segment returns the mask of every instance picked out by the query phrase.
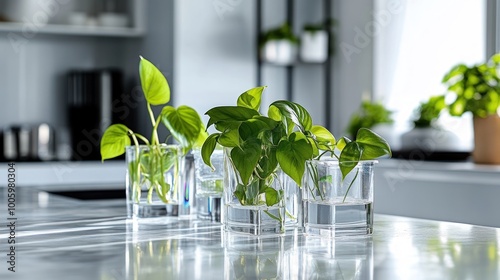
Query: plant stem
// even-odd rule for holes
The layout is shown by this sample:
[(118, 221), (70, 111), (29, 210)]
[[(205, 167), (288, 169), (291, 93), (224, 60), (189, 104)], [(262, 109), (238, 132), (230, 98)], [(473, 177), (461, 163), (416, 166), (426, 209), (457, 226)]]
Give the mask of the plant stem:
[(132, 170), (132, 172), (136, 172), (135, 179), (134, 183), (133, 181), (132, 183), (133, 189), (132, 193), (135, 193), (135, 198), (137, 203), (141, 202), (140, 201), (141, 191), (141, 186), (140, 182), (141, 178), (140, 165), (140, 155), (139, 144), (136, 135), (133, 131), (129, 129), (128, 133), (130, 134), (132, 138), (135, 145), (136, 158), (134, 159), (137, 161), (137, 165), (136, 170)]
[(150, 144), (154, 145), (158, 145), (159, 143), (159, 138), (157, 133), (157, 129), (158, 125), (156, 124), (157, 122), (155, 119), (154, 114), (151, 107), (151, 104), (148, 102), (147, 104), (148, 112), (150, 116), (151, 122), (153, 126), (152, 137), (151, 135), (152, 143)]
[[(136, 137), (143, 141), (146, 145), (149, 145), (149, 140), (143, 136), (137, 133), (134, 133), (132, 137)], [(134, 140), (136, 141), (134, 141), (137, 146), (138, 144), (137, 139)]]
[(359, 168), (358, 170), (357, 168), (356, 173), (347, 190), (344, 196), (342, 203), (344, 203), (348, 193), (349, 193), (349, 191), (357, 177), (359, 172)]

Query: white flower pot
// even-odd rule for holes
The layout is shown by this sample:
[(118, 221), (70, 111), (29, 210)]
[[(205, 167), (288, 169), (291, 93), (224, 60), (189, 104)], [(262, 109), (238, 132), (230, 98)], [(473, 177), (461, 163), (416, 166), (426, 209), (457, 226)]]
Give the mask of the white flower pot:
[(296, 61), (297, 57), (297, 45), (293, 43), (288, 40), (274, 40), (266, 42), (261, 51), (262, 60), (272, 63), (280, 65), (288, 65), (292, 64)]
[(310, 62), (321, 63), (326, 61), (328, 57), (328, 35), (326, 31), (319, 30), (315, 32), (307, 31), (302, 33), (301, 38), (300, 57), (302, 61), (306, 62)]

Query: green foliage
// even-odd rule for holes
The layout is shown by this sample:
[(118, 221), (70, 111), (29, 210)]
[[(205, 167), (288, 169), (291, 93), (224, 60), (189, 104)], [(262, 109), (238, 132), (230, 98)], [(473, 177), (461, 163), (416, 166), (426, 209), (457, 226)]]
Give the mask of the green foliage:
[[(170, 88), (167, 80), (157, 67), (145, 58), (140, 57), (139, 71), (142, 89), (147, 103), (147, 107), (153, 130), (150, 140), (121, 124), (114, 124), (107, 128), (102, 137), (100, 149), (102, 160), (114, 158), (123, 154), (126, 147), (131, 145), (131, 137), (138, 154), (135, 162), (129, 164), (129, 172), (136, 199), (140, 199), (140, 183), (145, 183), (149, 185), (148, 201), (152, 200), (153, 189), (163, 201), (167, 203), (167, 195), (171, 186), (165, 184), (163, 173), (173, 167), (173, 163), (179, 155), (175, 152), (168, 152), (160, 147), (157, 130), (162, 122), (181, 147), (183, 154), (187, 153), (191, 148), (202, 143), (207, 136), (204, 126), (199, 115), (193, 108), (183, 105), (177, 108), (167, 105), (163, 108), (159, 116), (155, 117), (150, 105), (166, 105), (170, 100)], [(150, 148), (148, 152), (139, 154), (139, 139)], [(146, 182), (140, 182), (141, 176), (145, 178)]]
[(336, 21), (335, 20), (330, 18), (331, 19), (327, 19), (325, 22), (313, 23), (308, 23), (304, 24), (303, 30), (307, 32), (312, 32), (312, 33), (323, 30), (327, 30), (330, 27), (334, 26), (336, 23)]
[(369, 129), (378, 124), (387, 123), (393, 123), (392, 115), (392, 111), (387, 110), (383, 104), (379, 103), (373, 103), (369, 101), (363, 101), (357, 112), (353, 113), (351, 117), (347, 128), (347, 132), (350, 137), (354, 138), (359, 129), (363, 128), (367, 128)]
[[(325, 154), (339, 158), (342, 170), (343, 178), (362, 160), (372, 159), (385, 155), (391, 155), (390, 148), (386, 141), (368, 129), (360, 129), (355, 142), (343, 137), (338, 144), (332, 133), (322, 126), (314, 125), (309, 112), (303, 107), (296, 103), (282, 100), (273, 102), (269, 107), (267, 116), (261, 115), (259, 105), (261, 96), (265, 87), (258, 87), (247, 91), (238, 98), (237, 106), (221, 106), (210, 109), (206, 114), (210, 117), (207, 127), (214, 126), (217, 131), (209, 136), (203, 145), (201, 151), (204, 162), (211, 167), (210, 158), (217, 144), (230, 149), (229, 157), (235, 171), (239, 176), (238, 185), (234, 193), (242, 205), (259, 205), (263, 202), (258, 199), (264, 193), (266, 206), (278, 204), (284, 195), (270, 186), (273, 181), (279, 168), (300, 186), (306, 166), (306, 162), (314, 158), (318, 159)], [(341, 149), (340, 157), (334, 152)]]
[(281, 26), (268, 30), (265, 32), (261, 34), (260, 41), (260, 46), (262, 46), (266, 43), (273, 40), (287, 40), (295, 44), (299, 44), (300, 41), (298, 37), (294, 34), (292, 29), (289, 24), (286, 22), (281, 25)]
[(421, 128), (430, 127), (434, 121), (438, 119), (442, 110), (446, 108), (445, 98), (444, 94), (439, 96), (433, 96), (429, 98), (426, 102), (422, 102), (419, 106), (414, 112), (415, 116), (413, 120), (415, 127)]
[(494, 54), (488, 62), (471, 66), (460, 64), (455, 66), (444, 76), (442, 81), (448, 88), (448, 92), (454, 95), (454, 101), (448, 105), (449, 113), (453, 116), (460, 116), (467, 112), (471, 112), (474, 116), (481, 117), (485, 117), (492, 114), (495, 114), (500, 106), (500, 78), (497, 69), (500, 63), (500, 54)]

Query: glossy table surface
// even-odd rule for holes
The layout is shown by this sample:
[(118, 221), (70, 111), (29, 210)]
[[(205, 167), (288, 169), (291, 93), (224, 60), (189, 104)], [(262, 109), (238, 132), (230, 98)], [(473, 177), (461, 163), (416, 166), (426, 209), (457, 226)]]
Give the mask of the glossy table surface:
[[(241, 279), (500, 279), (500, 229), (384, 215), (375, 215), (374, 234), (367, 238), (327, 240), (303, 235), (299, 232), (289, 232), (283, 236), (259, 238), (223, 232), (218, 224), (198, 220), (193, 215), (177, 218), (146, 219), (138, 221), (127, 220), (125, 216), (125, 205), (123, 200), (82, 201), (18, 188), (17, 193), (15, 241), (16, 273), (8, 271), (7, 261), (9, 228), (5, 226), (0, 227), (1, 252), (0, 279)], [(0, 197), (2, 206), (7, 204), (6, 191), (2, 189)], [(0, 218), (7, 224), (6, 206)]]

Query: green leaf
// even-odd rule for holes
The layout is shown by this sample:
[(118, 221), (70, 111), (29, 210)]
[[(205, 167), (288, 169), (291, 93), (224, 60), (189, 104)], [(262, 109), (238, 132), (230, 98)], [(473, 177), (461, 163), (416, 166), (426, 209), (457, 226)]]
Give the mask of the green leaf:
[(101, 139), (100, 146), (100, 150), (102, 161), (116, 157), (124, 154), (126, 146), (130, 146), (131, 142), (128, 135), (129, 129), (125, 125), (119, 124), (113, 124), (106, 129)]
[(231, 153), (231, 158), (234, 165), (239, 174), (243, 184), (247, 185), (250, 177), (258, 162), (260, 158), (261, 152), (261, 145), (257, 139), (250, 139), (244, 142), (243, 142), (241, 146), (232, 148)]
[(262, 87), (257, 87), (249, 90), (240, 95), (237, 101), (237, 105), (239, 106), (248, 108), (253, 109), (258, 111), (260, 107), (261, 101), (261, 96), (263, 92), (266, 87), (264, 86)]
[(208, 137), (208, 134), (204, 125), (202, 124), (200, 127), (199, 135), (198, 136), (193, 146), (193, 148), (198, 148), (202, 146), (204, 142)]
[(271, 106), (277, 107), (282, 115), (291, 120), (302, 132), (309, 131), (312, 127), (312, 119), (310, 115), (305, 108), (298, 104), (293, 102), (287, 101), (281, 100), (283, 101), (277, 101), (272, 103)]
[(237, 197), (241, 205), (245, 205), (246, 200), (245, 191), (245, 186), (241, 184), (238, 184), (233, 194)]
[(468, 68), (467, 66), (463, 64), (460, 64), (455, 66), (443, 77), (442, 82), (442, 83), (446, 83), (447, 82), (451, 79), (459, 75), (463, 75)]
[(140, 74), (141, 84), (147, 102), (153, 105), (162, 105), (168, 103), (170, 100), (170, 89), (167, 81), (165, 77), (159, 70), (157, 67), (147, 60), (145, 58), (141, 57), (139, 70)]
[(279, 109), (275, 106), (269, 106), (268, 111), (268, 117), (276, 121), (281, 121), (282, 117), (282, 116)]
[(310, 132), (314, 135), (316, 136), (316, 140), (320, 145), (320, 149), (327, 150), (331, 150), (334, 146), (335, 148), (336, 140), (332, 133), (324, 127), (317, 125), (313, 125)]
[(270, 176), (276, 169), (278, 165), (278, 162), (276, 158), (276, 149), (272, 148), (266, 151), (259, 161), (258, 165), (259, 165), (260, 169), (258, 169), (258, 173), (261, 179), (262, 178), (266, 178)]
[(184, 155), (191, 149), (198, 139), (200, 131), (200, 127), (204, 127), (200, 117), (196, 111), (192, 108), (188, 106), (182, 105), (177, 108), (177, 109), (171, 106), (165, 106), (162, 110), (161, 115), (162, 121), (168, 129), (172, 135), (179, 143), (183, 149)]
[(216, 124), (217, 129), (222, 132), (217, 142), (221, 145), (225, 147), (235, 147), (239, 146), (241, 141), (240, 142), (239, 128), (242, 122), (238, 121), (221, 121)]
[(313, 156), (313, 150), (310, 144), (306, 138), (301, 132), (295, 132), (290, 135), (288, 139), (280, 141), (276, 154), (277, 159), (283, 171), (289, 176), (301, 187), (301, 182), (305, 169), (305, 162)]
[(215, 170), (211, 162), (211, 156), (216, 147), (217, 143), (217, 140), (220, 135), (221, 134), (215, 133), (210, 135), (209, 135), (205, 141), (202, 146), (201, 152), (202, 158), (204, 163), (212, 168), (212, 170)]
[(319, 178), (319, 182), (333, 183), (333, 179), (332, 175), (325, 175), (327, 176), (323, 176)]
[(242, 122), (238, 130), (240, 136), (242, 140), (245, 140), (253, 137), (254, 138), (258, 137), (260, 133), (261, 132), (265, 130), (271, 130), (272, 128), (267, 123), (262, 121), (258, 119), (250, 119), (250, 120)]
[(344, 179), (350, 171), (356, 167), (358, 163), (361, 158), (363, 152), (361, 148), (357, 142), (351, 142), (346, 144), (346, 145), (342, 151), (339, 158), (339, 166), (341, 170), (342, 175), (342, 179)]
[(341, 138), (337, 143), (336, 148), (340, 151), (342, 151), (347, 144), (353, 141), (350, 140), (350, 139), (344, 136), (344, 137)]
[(278, 203), (281, 199), (281, 198), (277, 190), (276, 190), (273, 188), (269, 187), (265, 189), (265, 191), (266, 205), (269, 207), (274, 205)]
[(491, 58), (491, 61), (496, 64), (499, 64), (500, 62), (500, 53), (496, 53), (498, 54), (494, 54)]
[(256, 205), (258, 204), (259, 186), (259, 178), (252, 180), (248, 186), (246, 187), (245, 196), (246, 199), (245, 202), (248, 205)]
[(362, 155), (361, 160), (369, 160), (377, 158), (381, 156), (387, 155), (391, 156), (392, 155), (390, 147), (386, 140), (374, 132), (366, 128), (361, 128), (358, 132), (356, 138), (356, 143), (358, 143), (362, 151)]
[(462, 116), (465, 111), (466, 102), (467, 102), (464, 98), (460, 97), (458, 97), (449, 107), (449, 111), (450, 115), (455, 116)]
[(210, 117), (207, 127), (209, 127), (214, 124), (220, 121), (245, 121), (252, 118), (253, 116), (260, 115), (258, 111), (251, 109), (243, 107), (237, 106), (222, 106), (213, 108), (205, 113)]

